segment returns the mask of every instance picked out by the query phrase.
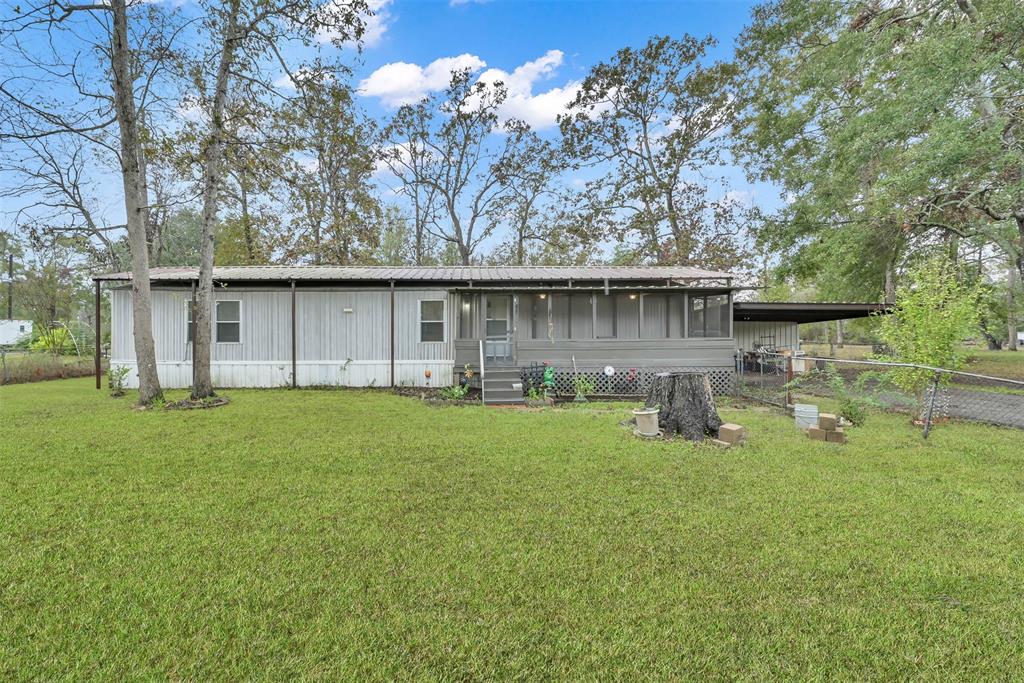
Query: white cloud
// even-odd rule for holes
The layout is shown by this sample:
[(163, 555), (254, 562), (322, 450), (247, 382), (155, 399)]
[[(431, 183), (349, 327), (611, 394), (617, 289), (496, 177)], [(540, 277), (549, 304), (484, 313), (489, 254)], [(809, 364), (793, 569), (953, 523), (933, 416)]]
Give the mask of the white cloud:
[(452, 71), (468, 69), (474, 72), (486, 67), (485, 62), (478, 57), (467, 53), (458, 56), (442, 58), (435, 60), (425, 67), (410, 63), (398, 62), (387, 64), (377, 69), (368, 77), (360, 82), (359, 89), (364, 96), (379, 98), (384, 105), (395, 107), (415, 102), (432, 92), (444, 89), (449, 84)]
[(488, 83), (503, 82), (508, 90), (508, 96), (502, 107), (501, 114), (503, 118), (519, 118), (535, 128), (545, 128), (555, 125), (557, 115), (563, 112), (567, 104), (575, 97), (580, 85), (578, 81), (572, 81), (561, 87), (555, 87), (537, 94), (532, 93), (537, 82), (550, 78), (562, 64), (565, 54), (559, 50), (550, 50), (539, 58), (525, 63), (509, 73), (499, 69), (489, 69), (480, 75), (480, 80)]
[[(389, 8), (393, 0), (367, 0), (370, 13), (362, 14), (361, 18), (364, 22), (364, 32), (362, 38), (362, 47), (371, 48), (379, 44), (389, 27), (392, 18)], [(317, 40), (322, 43), (333, 42), (338, 36), (337, 31), (321, 30), (317, 32)], [(329, 0), (324, 7), (347, 4), (346, 0)], [(354, 47), (356, 42), (350, 40), (347, 45)]]
[[(510, 72), (491, 67), (479, 75), (479, 80), (488, 83), (503, 82), (509, 94), (500, 111), (502, 119), (519, 118), (536, 128), (545, 128), (554, 125), (556, 117), (575, 96), (580, 86), (579, 82), (575, 81), (534, 94), (536, 84), (553, 76), (562, 64), (565, 54), (559, 50), (551, 50), (537, 59), (524, 63)], [(487, 66), (483, 59), (471, 54), (436, 59), (425, 67), (405, 62), (396, 62), (380, 67), (359, 84), (362, 95), (379, 98), (386, 106), (394, 107), (417, 101), (428, 94), (444, 89), (450, 81), (450, 75), (453, 70), (466, 69), (477, 71)]]

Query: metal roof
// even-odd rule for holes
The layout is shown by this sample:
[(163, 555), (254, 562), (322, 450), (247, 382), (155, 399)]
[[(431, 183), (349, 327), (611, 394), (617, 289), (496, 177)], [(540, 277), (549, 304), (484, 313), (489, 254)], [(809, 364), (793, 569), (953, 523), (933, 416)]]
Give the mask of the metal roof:
[(891, 313), (891, 305), (880, 303), (818, 302), (745, 302), (735, 301), (733, 307), (733, 320), (738, 321), (789, 322), (806, 323), (866, 317), (876, 313)]
[[(734, 277), (731, 273), (679, 266), (456, 266), (432, 267), (346, 266), (225, 266), (214, 268), (213, 278), (218, 281), (377, 281), (492, 282), (511, 281), (515, 282), (584, 280), (611, 281), (726, 279)], [(150, 279), (154, 282), (174, 282), (195, 280), (198, 276), (198, 268), (192, 267), (151, 268)], [(131, 272), (97, 275), (95, 281), (131, 281)]]

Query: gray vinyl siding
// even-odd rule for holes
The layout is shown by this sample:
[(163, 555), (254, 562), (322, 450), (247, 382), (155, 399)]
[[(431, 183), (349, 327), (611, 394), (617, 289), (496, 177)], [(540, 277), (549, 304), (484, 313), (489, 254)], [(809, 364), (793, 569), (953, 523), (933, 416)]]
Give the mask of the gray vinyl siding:
[(799, 325), (794, 322), (766, 322), (734, 321), (733, 326), (736, 348), (743, 351), (752, 351), (762, 346), (769, 346), (773, 345), (778, 348), (799, 349)]

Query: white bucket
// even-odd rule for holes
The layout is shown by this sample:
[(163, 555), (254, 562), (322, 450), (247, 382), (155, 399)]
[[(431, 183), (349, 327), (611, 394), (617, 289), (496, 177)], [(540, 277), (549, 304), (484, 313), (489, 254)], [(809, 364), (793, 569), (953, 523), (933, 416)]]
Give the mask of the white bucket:
[(819, 416), (818, 406), (811, 404), (794, 404), (794, 415), (797, 428), (805, 430), (818, 424), (818, 414)]
[(657, 436), (659, 432), (658, 417), (660, 410), (657, 408), (642, 408), (633, 410), (633, 414), (636, 420), (637, 428), (638, 432), (643, 436)]

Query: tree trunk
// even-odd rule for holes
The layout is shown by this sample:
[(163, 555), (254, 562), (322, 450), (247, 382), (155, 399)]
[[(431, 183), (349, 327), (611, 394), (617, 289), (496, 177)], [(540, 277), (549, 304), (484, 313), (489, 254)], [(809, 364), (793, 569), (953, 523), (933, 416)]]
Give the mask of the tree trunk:
[(1017, 271), (1014, 263), (1010, 262), (1007, 272), (1007, 293), (1006, 297), (1007, 305), (1008, 343), (1007, 350), (1012, 351), (1018, 351), (1018, 331), (1015, 306), (1016, 284), (1016, 277)]
[(844, 348), (845, 344), (845, 336), (844, 321), (840, 319), (836, 321), (836, 344), (838, 348)]
[(702, 373), (660, 373), (654, 378), (645, 401), (645, 407), (659, 407), (659, 426), (667, 438), (677, 433), (691, 441), (702, 441), (708, 436), (716, 437), (719, 428), (723, 423), (716, 411), (710, 383), (706, 375)]
[(886, 264), (884, 276), (884, 303), (891, 305), (896, 303), (895, 269), (893, 261), (895, 257)]
[(224, 30), (220, 57), (214, 89), (214, 95), (210, 119), (210, 130), (204, 156), (203, 225), (200, 247), (200, 263), (196, 301), (194, 355), (194, 382), (192, 398), (197, 399), (214, 396), (210, 364), (212, 344), (214, 233), (217, 218), (223, 156), (224, 134), (224, 115), (228, 92), (230, 71), (234, 60), (237, 4), (233, 2)]
[(111, 70), (113, 79), (114, 105), (120, 133), (120, 156), (126, 215), (127, 232), (132, 272), (133, 334), (139, 380), (139, 405), (148, 405), (163, 395), (158, 377), (152, 326), (152, 308), (149, 267), (149, 246), (147, 242), (147, 210), (142, 198), (142, 180), (140, 176), (139, 160), (140, 140), (131, 67), (132, 56), (128, 43), (127, 13), (125, 0), (110, 0), (113, 23), (111, 38)]

